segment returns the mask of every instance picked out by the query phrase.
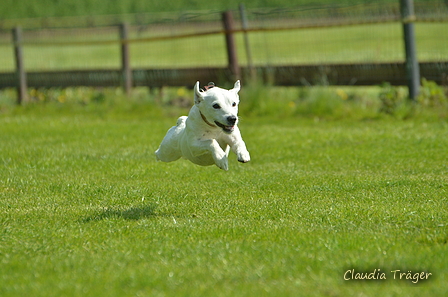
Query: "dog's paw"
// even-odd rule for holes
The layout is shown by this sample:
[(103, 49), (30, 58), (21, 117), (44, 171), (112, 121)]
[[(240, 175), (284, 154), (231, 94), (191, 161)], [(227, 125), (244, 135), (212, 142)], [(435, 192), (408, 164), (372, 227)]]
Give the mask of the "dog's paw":
[(221, 169), (226, 170), (224, 171), (228, 171), (228, 160), (227, 156), (223, 156), (222, 158), (216, 160), (216, 162), (215, 162), (217, 166)]
[(244, 163), (246, 163), (250, 161), (250, 155), (248, 151), (247, 150), (238, 154), (238, 161)]

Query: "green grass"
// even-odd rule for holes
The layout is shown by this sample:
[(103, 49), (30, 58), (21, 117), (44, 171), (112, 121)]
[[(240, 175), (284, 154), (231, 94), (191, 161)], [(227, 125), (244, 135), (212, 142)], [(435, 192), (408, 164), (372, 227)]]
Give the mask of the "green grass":
[[(401, 27), (398, 23), (342, 27), (294, 30), (275, 32), (256, 32), (248, 34), (254, 65), (274, 65), (340, 63), (404, 62), (404, 50)], [(210, 67), (214, 66), (225, 67), (227, 59), (223, 34), (206, 36), (147, 42), (130, 43), (132, 68), (169, 67), (198, 67), (198, 65)], [(83, 45), (45, 46), (25, 45), (24, 50), (25, 67), (29, 71), (77, 69), (120, 69), (119, 48), (118, 44)], [(448, 60), (448, 32), (443, 23), (419, 23), (416, 27), (418, 57), (421, 62)], [(69, 41), (67, 36), (76, 41), (91, 41), (100, 36), (104, 40), (117, 40), (118, 32), (112, 28), (99, 31), (84, 30), (78, 33), (75, 29), (55, 30), (48, 34), (39, 37), (28, 34), (28, 41), (39, 42)], [(0, 44), (0, 71), (14, 71), (14, 64), (12, 46)], [(242, 34), (236, 34), (239, 61), (241, 65), (248, 65)], [(137, 39), (155, 36), (150, 32), (137, 33), (134, 27), (132, 37)], [(168, 27), (157, 31), (156, 35), (170, 35)]]
[[(163, 12), (170, 11), (186, 11), (210, 9), (216, 10), (232, 9), (236, 9), (241, 2), (238, 0), (222, 0), (214, 1), (212, 5), (203, 2), (199, 0), (182, 1), (178, 0), (173, 0), (168, 2), (136, 0), (123, 1), (113, 0), (98, 0), (94, 1), (82, 0), (66, 0), (61, 3), (54, 0), (29, 0), (25, 3), (8, 0), (3, 0), (0, 18), (23, 18), (44, 17), (65, 16), (88, 15), (116, 14), (133, 13)], [(340, 4), (354, 4), (354, 0), (298, 0), (252, 0), (244, 4), (249, 8), (270, 7), (282, 7), (304, 5), (325, 5), (337, 3)], [(359, 0), (355, 3), (364, 3), (369, 2), (368, 0)], [(389, 3), (395, 0), (381, 0), (382, 3)]]
[[(448, 278), (447, 173), (448, 123), (444, 120), (419, 118), (403, 121), (387, 117), (374, 120), (346, 120), (332, 121), (322, 118), (251, 116), (242, 108), (241, 130), (252, 157), (251, 163), (240, 164), (232, 153), (228, 173), (214, 167), (200, 167), (183, 160), (168, 164), (156, 162), (153, 153), (168, 129), (183, 112), (146, 103), (111, 106), (106, 104), (68, 105), (52, 102), (4, 110), (0, 115), (0, 231), (0, 296), (208, 296), (445, 296)], [(388, 274), (386, 281), (343, 281), (343, 274), (349, 269), (366, 272), (380, 269)], [(427, 271), (433, 273), (429, 280), (415, 284), (402, 280), (394, 280), (390, 270)]]

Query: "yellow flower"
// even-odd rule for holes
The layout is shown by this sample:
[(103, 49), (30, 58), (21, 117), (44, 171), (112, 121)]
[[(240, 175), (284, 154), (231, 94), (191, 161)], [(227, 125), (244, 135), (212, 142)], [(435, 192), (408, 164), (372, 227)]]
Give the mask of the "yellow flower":
[(348, 98), (348, 96), (346, 92), (342, 89), (336, 89), (336, 92), (339, 97), (343, 100), (347, 100)]
[(177, 90), (177, 94), (180, 98), (181, 97), (185, 96), (186, 92), (186, 89), (183, 87), (182, 87)]

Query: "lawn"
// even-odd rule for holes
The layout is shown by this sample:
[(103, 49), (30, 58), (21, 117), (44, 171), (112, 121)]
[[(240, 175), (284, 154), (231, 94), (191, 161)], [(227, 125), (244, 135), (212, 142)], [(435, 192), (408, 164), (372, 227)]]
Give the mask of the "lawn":
[[(236, 9), (241, 2), (240, 0), (217, 0), (211, 5), (199, 0), (192, 0), (188, 1), (174, 0), (168, 2), (156, 1), (134, 0), (123, 1), (117, 0), (97, 0), (93, 2), (88, 0), (66, 0), (62, 3), (52, 0), (29, 0), (25, 3), (19, 2), (12, 0), (3, 0), (2, 7), (0, 11), (0, 19), (5, 18), (25, 18), (48, 17), (97, 15), (118, 14), (141, 13), (148, 13), (174, 11), (191, 11), (208, 9), (215, 10)], [(246, 6), (251, 8), (270, 7), (277, 8), (304, 5), (331, 5), (336, 3), (340, 5), (353, 5), (354, 0), (252, 0), (247, 2)], [(393, 2), (397, 0), (378, 0), (376, 1), (384, 4)], [(357, 0), (356, 4), (371, 2), (368, 0)], [(423, 2), (429, 0), (417, 0), (416, 1)]]
[[(169, 164), (156, 162), (153, 154), (168, 128), (175, 123), (178, 111), (164, 111), (149, 104), (114, 112), (101, 105), (74, 108), (40, 105), (10, 110), (0, 114), (0, 296), (378, 296), (445, 296), (448, 292), (448, 213), (448, 166), (447, 162), (448, 126), (446, 120), (425, 119), (398, 120), (386, 117), (369, 120), (321, 120), (291, 116), (286, 118), (243, 116), (240, 127), (252, 158), (248, 164), (240, 164), (232, 153), (228, 173), (214, 167), (199, 167), (183, 159)], [(355, 272), (371, 273), (376, 269), (385, 272), (386, 280), (343, 280), (353, 268)], [(432, 273), (427, 280), (394, 279), (394, 270)]]
[[(252, 58), (255, 65), (324, 64), (339, 63), (359, 63), (404, 62), (404, 47), (402, 39), (402, 29), (399, 23), (362, 25), (343, 27), (300, 29), (282, 31), (252, 32), (248, 34)], [(24, 40), (30, 43), (24, 45), (24, 58), (25, 68), (29, 71), (87, 69), (120, 69), (120, 50), (118, 40), (118, 29), (113, 27), (96, 29), (63, 29), (47, 30), (38, 34), (34, 31), (25, 32)], [(195, 25), (177, 23), (177, 25), (161, 26), (141, 31), (139, 27), (133, 27), (131, 31), (130, 57), (132, 68), (225, 67), (227, 63), (224, 35), (218, 34), (174, 39), (145, 41), (149, 38), (164, 36), (178, 36), (199, 28)], [(448, 31), (445, 23), (417, 23), (416, 28), (417, 51), (420, 62), (448, 61)], [(0, 72), (9, 72), (14, 71), (13, 47), (6, 40), (0, 44)], [(247, 58), (242, 33), (237, 33), (235, 39), (240, 65), (247, 65)], [(212, 31), (220, 31), (220, 26), (213, 23)], [(106, 43), (88, 44), (104, 40)]]

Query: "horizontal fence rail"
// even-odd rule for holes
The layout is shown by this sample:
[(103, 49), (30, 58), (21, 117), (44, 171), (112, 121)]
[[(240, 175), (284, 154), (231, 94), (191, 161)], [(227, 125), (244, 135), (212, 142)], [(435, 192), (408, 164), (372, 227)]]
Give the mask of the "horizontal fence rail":
[[(118, 38), (93, 38), (89, 35), (89, 41), (78, 38), (45, 38), (49, 33), (64, 27), (59, 19), (47, 19), (47, 28), (40, 28), (35, 20), (26, 20), (24, 23), (29, 32), (37, 33), (22, 36), (20, 28), (15, 27), (12, 44), (1, 30), (13, 25), (13, 21), (0, 20), (0, 46), (10, 45), (16, 51), (16, 71), (0, 72), (0, 88), (16, 87), (23, 93), (24, 87), (41, 88), (81, 86), (104, 87), (123, 86), (129, 95), (132, 87), (141, 86), (153, 87), (176, 86), (192, 86), (197, 80), (222, 82), (237, 79), (250, 79), (255, 77), (262, 82), (282, 86), (293, 86), (323, 84), (360, 86), (365, 85), (377, 85), (387, 81), (393, 85), (406, 85), (408, 81), (408, 67), (405, 61), (392, 62), (338, 63), (281, 63), (260, 65), (252, 62), (252, 58), (248, 59), (243, 65), (239, 64), (234, 36), (245, 36), (246, 57), (251, 57), (249, 34), (263, 34), (269, 32), (281, 34), (293, 30), (301, 30), (344, 27), (394, 23), (403, 25), (429, 22), (448, 23), (448, 7), (438, 0), (431, 5), (417, 5), (415, 14), (402, 16), (398, 0), (394, 5), (377, 5), (326, 7), (303, 8), (279, 10), (251, 10), (248, 19), (243, 5), (239, 11), (182, 14), (179, 20), (155, 20), (142, 15), (114, 17), (101, 22), (100, 26), (107, 26), (109, 36), (113, 36), (114, 29)], [(183, 40), (221, 35), (225, 40), (223, 50), (227, 55), (227, 63), (223, 66), (204, 65), (188, 67), (141, 67), (131, 66), (133, 46), (146, 46), (150, 47), (158, 42)], [(26, 70), (27, 62), (21, 53), (29, 47), (38, 52), (42, 48), (69, 49), (83, 47), (116, 46), (119, 47), (117, 61), (121, 66), (113, 69), (99, 67), (73, 70), (68, 69), (48, 70)], [(420, 77), (434, 81), (441, 85), (448, 85), (448, 61), (442, 60), (433, 62), (422, 62), (418, 63)], [(134, 32), (152, 32), (149, 36), (139, 35)], [(130, 27), (133, 31), (134, 35), (129, 34)], [(164, 33), (167, 27), (170, 34)], [(19, 102), (27, 98), (19, 98)]]
[[(376, 63), (374, 64), (343, 64), (321, 65), (285, 65), (261, 67), (255, 67), (256, 74), (263, 82), (281, 86), (303, 86), (327, 84), (334, 85), (360, 86), (377, 85), (386, 82), (398, 86), (407, 84), (406, 69), (405, 63)], [(231, 74), (229, 68), (206, 67), (202, 68), (166, 69), (132, 69), (132, 76), (133, 86), (161, 87), (170, 86), (185, 86), (192, 87), (197, 80), (202, 82), (213, 81), (227, 81)], [(108, 87), (120, 86), (123, 80), (123, 74), (121, 70), (74, 70), (70, 71), (57, 71), (31, 72), (27, 73), (27, 82), (29, 87), (35, 88), (68, 87), (75, 86)], [(421, 77), (435, 82), (441, 85), (448, 85), (448, 61), (438, 63), (419, 63)], [(17, 86), (17, 78), (15, 73), (0, 73), (0, 88), (4, 88)], [(249, 68), (242, 68), (242, 77), (249, 76)]]

